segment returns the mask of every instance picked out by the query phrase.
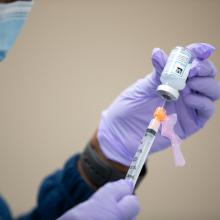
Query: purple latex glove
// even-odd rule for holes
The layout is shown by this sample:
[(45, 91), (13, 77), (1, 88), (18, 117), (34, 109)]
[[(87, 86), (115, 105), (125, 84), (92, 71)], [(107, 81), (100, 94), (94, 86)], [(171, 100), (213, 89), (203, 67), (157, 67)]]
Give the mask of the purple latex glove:
[[(152, 63), (154, 68), (151, 74), (144, 78), (139, 80), (124, 91), (119, 95), (109, 108), (102, 112), (102, 116), (97, 135), (100, 146), (103, 152), (107, 158), (125, 165), (129, 166), (147, 127), (151, 119), (155, 108), (161, 105), (163, 101), (156, 93), (156, 89), (160, 82), (160, 76), (167, 60), (167, 56), (163, 50), (157, 48), (152, 51)], [(183, 140), (203, 127), (204, 125), (213, 114), (214, 110), (214, 103), (220, 96), (220, 87), (219, 82), (214, 79), (217, 71), (213, 64), (208, 59), (214, 50), (214, 47), (205, 43), (198, 43), (187, 46), (191, 51), (194, 57), (188, 80), (185, 89), (180, 92), (180, 97), (176, 102), (168, 103), (166, 106), (167, 114), (177, 113), (178, 119), (175, 129), (177, 135)], [(158, 134), (150, 153), (162, 150), (170, 146), (170, 141), (166, 138)]]
[(131, 220), (135, 218), (139, 211), (139, 204), (137, 200), (136, 196), (132, 195), (133, 189), (129, 182), (125, 180), (119, 180), (119, 181), (106, 184), (101, 188), (87, 201), (78, 205), (66, 213), (61, 217), (57, 220), (117, 220)]

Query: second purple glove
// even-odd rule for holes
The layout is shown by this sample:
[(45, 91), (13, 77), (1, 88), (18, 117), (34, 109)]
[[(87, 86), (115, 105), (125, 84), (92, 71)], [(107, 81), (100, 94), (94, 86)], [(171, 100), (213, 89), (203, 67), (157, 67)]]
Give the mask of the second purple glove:
[(139, 211), (139, 205), (136, 196), (132, 195), (133, 190), (131, 186), (124, 180), (119, 180), (119, 181), (111, 183), (106, 184), (101, 188), (87, 201), (83, 203), (78, 205), (66, 213), (61, 217), (57, 220), (117, 220), (131, 220), (135, 218)]
[[(124, 91), (119, 95), (109, 108), (103, 111), (98, 131), (98, 140), (102, 150), (106, 157), (112, 160), (120, 163), (124, 165), (129, 166), (138, 147), (145, 130), (151, 120), (154, 109), (161, 105), (163, 101), (156, 93), (156, 89), (160, 82), (160, 75), (166, 63), (167, 55), (160, 49), (154, 49), (152, 55), (152, 61), (154, 68), (152, 73), (146, 77), (139, 80)], [(202, 128), (208, 120), (213, 115), (214, 109), (214, 103), (220, 96), (220, 87), (219, 82), (214, 79), (217, 70), (208, 58), (214, 50), (213, 46), (203, 43), (198, 43), (187, 46), (193, 54), (194, 59), (186, 87), (180, 94), (178, 101), (166, 104), (166, 109), (168, 114), (177, 113), (178, 119), (175, 129), (177, 135), (184, 139)], [(167, 138), (158, 135), (150, 153), (162, 150), (171, 145)]]

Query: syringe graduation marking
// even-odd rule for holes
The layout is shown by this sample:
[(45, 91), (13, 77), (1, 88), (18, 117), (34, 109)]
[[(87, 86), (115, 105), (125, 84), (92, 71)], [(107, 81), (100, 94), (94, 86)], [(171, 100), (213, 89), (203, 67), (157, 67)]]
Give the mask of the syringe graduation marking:
[(151, 121), (148, 128), (147, 128), (141, 141), (137, 151), (135, 154), (128, 171), (126, 177), (126, 179), (132, 181), (134, 187), (143, 166), (146, 160), (154, 141), (155, 137), (160, 125), (160, 122), (165, 119), (166, 115), (166, 112), (164, 108), (162, 107), (158, 107), (154, 113), (154, 117)]
[[(153, 143), (155, 136), (156, 135), (151, 133), (156, 133), (155, 131), (153, 132), (149, 132), (147, 129), (144, 136), (144, 137), (142, 140), (140, 145), (135, 155), (129, 168), (128, 172), (126, 176), (126, 179), (128, 179), (132, 180), (133, 184), (135, 185), (142, 168), (143, 164), (144, 164), (151, 147)], [(150, 130), (152, 130), (151, 128)]]

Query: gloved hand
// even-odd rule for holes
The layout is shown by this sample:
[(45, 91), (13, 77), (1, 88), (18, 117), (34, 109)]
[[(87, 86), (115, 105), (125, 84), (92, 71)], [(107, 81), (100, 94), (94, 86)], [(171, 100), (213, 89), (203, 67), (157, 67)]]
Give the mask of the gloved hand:
[(66, 213), (61, 217), (57, 220), (104, 220), (102, 219), (109, 220), (131, 220), (136, 217), (139, 211), (139, 205), (136, 196), (132, 195), (132, 187), (127, 181), (123, 180), (119, 180), (119, 181), (106, 184), (101, 188), (87, 201), (78, 205)]
[[(151, 74), (144, 78), (139, 80), (124, 91), (119, 95), (109, 108), (102, 112), (102, 116), (98, 131), (97, 137), (101, 148), (106, 157), (112, 160), (120, 163), (124, 165), (129, 166), (143, 136), (144, 132), (150, 121), (155, 108), (161, 105), (163, 101), (157, 94), (156, 89), (160, 83), (160, 75), (166, 63), (167, 56), (163, 50), (156, 48), (152, 54), (152, 63), (154, 68)], [(208, 120), (213, 115), (214, 109), (214, 103), (220, 96), (220, 85), (214, 78), (217, 72), (214, 66), (208, 58), (214, 50), (213, 46), (203, 43), (197, 43), (188, 46), (194, 57), (188, 80), (185, 89), (181, 91), (178, 101), (166, 104), (166, 109), (168, 114), (177, 113), (178, 119), (175, 129), (178, 136), (184, 139), (202, 128)], [(168, 147), (170, 143), (168, 139), (158, 134), (154, 143), (151, 149), (151, 153), (162, 150)]]

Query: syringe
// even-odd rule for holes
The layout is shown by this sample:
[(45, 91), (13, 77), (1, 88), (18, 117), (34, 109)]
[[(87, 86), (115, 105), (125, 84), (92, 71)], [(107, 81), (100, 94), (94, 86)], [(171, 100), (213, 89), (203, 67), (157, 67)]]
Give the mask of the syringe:
[(159, 107), (154, 111), (154, 116), (145, 132), (144, 136), (141, 141), (137, 151), (132, 161), (128, 171), (126, 177), (127, 180), (132, 182), (134, 188), (140, 174), (142, 168), (147, 158), (151, 148), (154, 142), (156, 134), (159, 128), (161, 123), (166, 117), (166, 112), (164, 108), (163, 107)]

